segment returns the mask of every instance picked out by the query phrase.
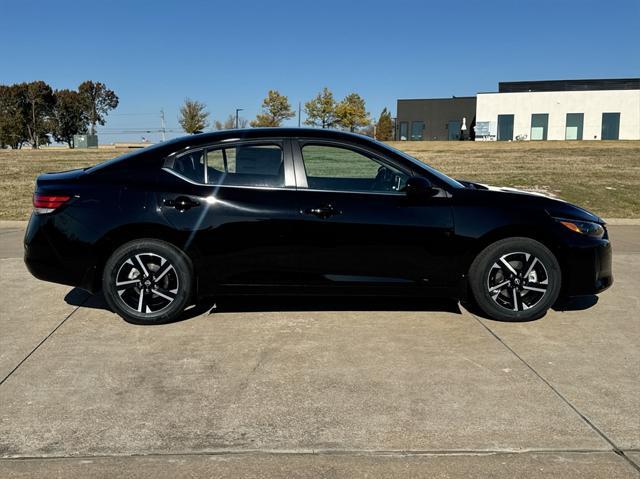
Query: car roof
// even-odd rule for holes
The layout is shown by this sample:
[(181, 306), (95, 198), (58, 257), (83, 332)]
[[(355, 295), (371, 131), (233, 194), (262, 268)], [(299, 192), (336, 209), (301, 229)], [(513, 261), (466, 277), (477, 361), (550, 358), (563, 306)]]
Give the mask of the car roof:
[(281, 127), (268, 127), (266, 128), (257, 128), (235, 129), (224, 130), (207, 133), (200, 133), (181, 137), (171, 140), (164, 144), (170, 144), (174, 148), (180, 149), (188, 146), (194, 147), (220, 141), (234, 139), (248, 139), (294, 137), (314, 138), (323, 139), (348, 141), (354, 143), (371, 145), (373, 142), (371, 138), (363, 135), (331, 129), (307, 128)]

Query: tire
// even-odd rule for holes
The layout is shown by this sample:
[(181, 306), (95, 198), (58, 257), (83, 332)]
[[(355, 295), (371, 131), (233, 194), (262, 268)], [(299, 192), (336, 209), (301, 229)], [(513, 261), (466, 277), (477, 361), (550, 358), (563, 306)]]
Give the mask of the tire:
[(542, 317), (557, 299), (561, 288), (561, 270), (557, 260), (551, 251), (541, 243), (532, 239), (523, 237), (514, 237), (498, 241), (485, 248), (474, 260), (469, 271), (469, 283), (473, 298), (480, 309), (490, 318), (502, 321), (529, 321)]
[(128, 322), (135, 324), (161, 324), (175, 321), (187, 306), (191, 297), (193, 281), (193, 273), (189, 258), (181, 251), (167, 242), (151, 239), (139, 239), (127, 243), (118, 248), (108, 259), (103, 270), (102, 285), (105, 298), (110, 308)]

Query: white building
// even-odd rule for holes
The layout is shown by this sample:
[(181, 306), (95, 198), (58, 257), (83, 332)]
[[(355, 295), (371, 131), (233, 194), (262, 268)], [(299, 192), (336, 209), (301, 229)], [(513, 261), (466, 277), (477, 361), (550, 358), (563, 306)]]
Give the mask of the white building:
[(567, 80), (499, 83), (499, 93), (478, 93), (477, 98), (476, 123), (476, 140), (501, 140), (508, 141), (517, 139), (528, 140), (636, 140), (640, 139), (640, 79), (608, 79), (604, 80)]

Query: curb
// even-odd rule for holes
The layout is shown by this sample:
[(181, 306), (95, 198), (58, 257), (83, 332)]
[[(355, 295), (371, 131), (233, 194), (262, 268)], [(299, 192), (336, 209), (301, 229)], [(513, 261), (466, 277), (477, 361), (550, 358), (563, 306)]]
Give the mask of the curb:
[(640, 225), (640, 219), (636, 218), (609, 218), (611, 219), (604, 219), (608, 226), (635, 226)]
[(26, 228), (28, 221), (12, 220), (0, 220), (0, 228)]

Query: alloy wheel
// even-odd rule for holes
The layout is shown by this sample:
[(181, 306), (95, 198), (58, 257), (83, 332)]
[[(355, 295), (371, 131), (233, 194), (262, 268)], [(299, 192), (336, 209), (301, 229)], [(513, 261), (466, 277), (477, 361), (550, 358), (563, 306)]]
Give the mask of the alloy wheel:
[(490, 268), (487, 279), (488, 293), (495, 303), (503, 308), (513, 311), (523, 311), (534, 307), (543, 299), (549, 287), (549, 277), (546, 267), (538, 257), (526, 252), (513, 252), (501, 256)]
[(150, 314), (155, 314), (165, 309), (175, 301), (180, 286), (176, 269), (170, 261), (156, 253), (144, 252), (132, 254), (122, 263), (116, 275), (115, 288), (121, 301), (129, 308), (139, 313)]

